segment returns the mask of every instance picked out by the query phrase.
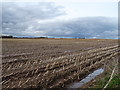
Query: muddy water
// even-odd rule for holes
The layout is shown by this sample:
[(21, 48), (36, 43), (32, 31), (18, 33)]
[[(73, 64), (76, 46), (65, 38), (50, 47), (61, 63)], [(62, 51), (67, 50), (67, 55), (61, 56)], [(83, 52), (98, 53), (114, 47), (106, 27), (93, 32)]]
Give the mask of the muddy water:
[(73, 88), (79, 88), (84, 85), (88, 82), (95, 78), (97, 76), (104, 72), (104, 70), (105, 69), (101, 68), (96, 70), (95, 71), (87, 76), (83, 79), (81, 81), (77, 82), (74, 83), (69, 86), (68, 85), (68, 90), (71, 90)]

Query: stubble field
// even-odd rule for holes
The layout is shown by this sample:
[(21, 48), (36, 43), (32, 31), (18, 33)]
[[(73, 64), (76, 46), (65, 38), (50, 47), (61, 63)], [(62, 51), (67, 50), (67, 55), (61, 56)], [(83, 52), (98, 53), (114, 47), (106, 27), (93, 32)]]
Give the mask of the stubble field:
[(115, 58), (118, 54), (119, 49), (118, 48), (118, 40), (106, 39), (3, 39), (2, 42), (2, 82), (3, 88), (54, 88), (61, 88), (65, 87), (65, 88), (71, 83), (75, 81), (80, 80), (94, 70), (102, 66), (105, 62), (109, 61), (113, 58)]

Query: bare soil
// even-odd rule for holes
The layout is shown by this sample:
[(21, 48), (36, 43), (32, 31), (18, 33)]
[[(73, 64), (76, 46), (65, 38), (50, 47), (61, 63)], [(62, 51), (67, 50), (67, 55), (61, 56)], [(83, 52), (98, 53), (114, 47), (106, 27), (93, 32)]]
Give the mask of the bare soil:
[(73, 82), (77, 80), (80, 80), (90, 73), (94, 70), (104, 65), (104, 63), (117, 55), (119, 50), (118, 49), (118, 42), (117, 40), (107, 39), (3, 39), (2, 42), (2, 71), (2, 80), (3, 88), (54, 88), (63, 88), (67, 86), (68, 84)]

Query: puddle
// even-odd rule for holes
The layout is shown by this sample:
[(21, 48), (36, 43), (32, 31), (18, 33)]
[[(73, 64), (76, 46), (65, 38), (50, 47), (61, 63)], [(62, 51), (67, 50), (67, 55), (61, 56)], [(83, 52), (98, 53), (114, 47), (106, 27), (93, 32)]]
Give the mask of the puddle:
[(97, 76), (104, 72), (104, 70), (105, 69), (101, 68), (96, 70), (95, 71), (87, 76), (83, 79), (81, 81), (77, 82), (74, 83), (69, 86), (68, 85), (68, 90), (71, 90), (73, 88), (79, 88), (85, 84), (93, 79)]

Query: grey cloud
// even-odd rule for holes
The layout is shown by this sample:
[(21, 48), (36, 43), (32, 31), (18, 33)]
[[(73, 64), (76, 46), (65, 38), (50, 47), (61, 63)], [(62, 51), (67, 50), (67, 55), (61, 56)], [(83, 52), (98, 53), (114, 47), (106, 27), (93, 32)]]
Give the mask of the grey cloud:
[(19, 21), (23, 20), (26, 21), (32, 19), (30, 20), (39, 19), (45, 19), (52, 18), (63, 14), (66, 12), (61, 11), (62, 7), (58, 6), (55, 6), (55, 4), (50, 2), (38, 2), (40, 3), (32, 2), (25, 2), (27, 3), (23, 2), (25, 3), (19, 2), (20, 3), (10, 2), (8, 3), (6, 2), (3, 3), (3, 9), (2, 7), (3, 11), (3, 21), (5, 20), (9, 21), (7, 20), (16, 21), (21, 20)]
[(29, 2), (24, 3), (20, 2), (16, 3), (18, 2), (5, 2), (3, 3), (2, 12), (2, 22), (3, 26), (2, 27), (3, 33), (14, 34), (19, 35), (31, 25), (32, 25), (38, 21), (36, 20), (43, 20), (50, 19), (66, 14), (64, 13), (66, 12), (62, 11), (62, 7), (58, 6), (55, 6), (55, 4), (51, 2), (41, 2), (37, 3), (37, 2), (32, 3), (34, 2), (31, 2), (27, 3)]
[(41, 3), (28, 3), (30, 4), (24, 3), (4, 3), (3, 6), (3, 18), (2, 16), (3, 21), (2, 24), (3, 24), (2, 28), (3, 30), (3, 34), (7, 34), (15, 36), (40, 36), (59, 37), (76, 37), (95, 38), (117, 38), (118, 36), (118, 28), (117, 19), (113, 18), (105, 17), (90, 17), (78, 18), (65, 21), (66, 20), (53, 21), (55, 22), (38, 23), (37, 20), (43, 20), (43, 21), (48, 19), (52, 20), (54, 18), (66, 14), (64, 13), (66, 12), (62, 11), (62, 7), (58, 6), (54, 6), (56, 5), (53, 3), (39, 2)]
[(42, 35), (47, 36), (62, 37), (78, 37), (93, 38), (117, 38), (118, 36), (117, 19), (113, 18), (101, 17), (86, 17), (84, 18), (79, 18), (71, 20), (65, 21), (58, 21), (56, 22), (43, 24), (36, 26), (38, 31), (43, 30), (45, 33)]

